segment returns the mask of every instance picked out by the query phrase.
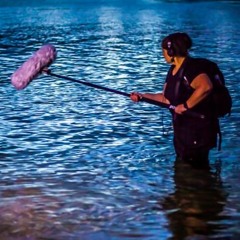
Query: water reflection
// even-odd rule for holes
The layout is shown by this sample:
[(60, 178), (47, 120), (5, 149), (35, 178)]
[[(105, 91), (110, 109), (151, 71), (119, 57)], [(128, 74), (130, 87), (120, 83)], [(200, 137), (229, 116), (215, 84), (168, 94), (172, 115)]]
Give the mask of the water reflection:
[[(47, 237), (48, 234), (53, 232), (58, 231), (59, 224), (56, 220), (56, 211), (61, 205), (59, 199), (56, 197), (43, 194), (41, 186), (34, 186), (29, 182), (22, 178), (17, 180), (11, 187), (5, 188), (1, 188), (1, 198), (6, 199), (0, 202), (0, 239), (9, 239), (7, 240), (16, 239), (14, 240), (39, 239), (37, 238), (44, 235)], [(1, 186), (2, 184), (5, 182), (1, 182)]]
[[(165, 198), (164, 202), (162, 203), (163, 207), (166, 211), (169, 222), (169, 227), (174, 235), (169, 239), (209, 239), (210, 236), (216, 237), (226, 226), (224, 226), (223, 221), (225, 221), (229, 218), (221, 216), (221, 214), (226, 204), (227, 198), (227, 194), (223, 186), (220, 174), (221, 170), (221, 162), (218, 162), (214, 168), (206, 167), (193, 167), (178, 160), (176, 160), (174, 168), (174, 173), (175, 191)], [(223, 233), (220, 239), (225, 239)]]

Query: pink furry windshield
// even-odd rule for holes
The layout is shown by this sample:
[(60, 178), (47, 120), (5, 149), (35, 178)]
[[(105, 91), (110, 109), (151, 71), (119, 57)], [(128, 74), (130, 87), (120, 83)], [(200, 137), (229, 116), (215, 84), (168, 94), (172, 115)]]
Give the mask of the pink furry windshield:
[(57, 53), (55, 47), (49, 44), (42, 46), (39, 50), (34, 53), (32, 57), (28, 59), (25, 63), (12, 74), (11, 78), (11, 82), (13, 85), (17, 90), (21, 90), (27, 87), (30, 82), (40, 74), (41, 74), (42, 70), (47, 67), (56, 59)]

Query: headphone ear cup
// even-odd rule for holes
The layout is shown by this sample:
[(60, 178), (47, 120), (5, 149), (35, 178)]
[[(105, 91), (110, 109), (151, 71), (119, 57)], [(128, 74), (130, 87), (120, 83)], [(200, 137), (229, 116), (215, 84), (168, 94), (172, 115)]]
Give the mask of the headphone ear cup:
[(173, 48), (172, 50), (171, 48), (167, 50), (167, 54), (171, 57), (175, 56), (174, 55), (174, 53)]

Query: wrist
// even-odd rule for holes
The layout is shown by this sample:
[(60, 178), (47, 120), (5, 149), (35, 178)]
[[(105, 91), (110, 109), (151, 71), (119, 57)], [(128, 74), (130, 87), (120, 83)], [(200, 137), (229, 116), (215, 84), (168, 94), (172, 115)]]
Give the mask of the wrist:
[(186, 110), (189, 110), (189, 108), (186, 101), (185, 103), (184, 101), (183, 105)]
[(142, 94), (138, 94), (137, 97), (138, 95), (138, 101), (141, 101), (143, 97)]

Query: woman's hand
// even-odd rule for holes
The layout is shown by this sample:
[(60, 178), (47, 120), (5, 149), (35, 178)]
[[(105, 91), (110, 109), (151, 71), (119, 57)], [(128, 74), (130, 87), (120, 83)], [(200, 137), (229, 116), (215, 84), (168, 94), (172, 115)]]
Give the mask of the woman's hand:
[(131, 93), (130, 96), (131, 100), (135, 102), (139, 102), (142, 98), (143, 97), (141, 93), (135, 92)]
[(179, 114), (183, 114), (186, 110), (187, 112), (187, 108), (184, 107), (184, 104), (179, 104), (181, 105), (177, 105), (175, 108), (175, 113)]

